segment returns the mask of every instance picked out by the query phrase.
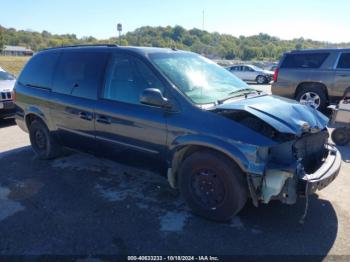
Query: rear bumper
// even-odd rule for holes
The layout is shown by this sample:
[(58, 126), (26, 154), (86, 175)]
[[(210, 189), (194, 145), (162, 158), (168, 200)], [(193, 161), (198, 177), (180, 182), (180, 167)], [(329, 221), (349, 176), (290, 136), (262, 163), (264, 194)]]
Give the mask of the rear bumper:
[(294, 99), (296, 89), (288, 84), (284, 84), (280, 82), (273, 82), (271, 86), (271, 93), (274, 95), (276, 95), (289, 98), (292, 99)]
[(329, 153), (322, 166), (312, 174), (306, 174), (300, 179), (306, 184), (308, 184), (308, 193), (311, 194), (326, 187), (336, 178), (339, 173), (341, 166), (341, 156), (338, 150), (333, 146), (329, 146)]

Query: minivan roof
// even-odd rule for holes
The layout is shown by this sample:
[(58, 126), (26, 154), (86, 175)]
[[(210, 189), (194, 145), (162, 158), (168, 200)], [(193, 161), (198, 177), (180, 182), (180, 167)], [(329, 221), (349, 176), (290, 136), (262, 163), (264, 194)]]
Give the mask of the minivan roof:
[(144, 47), (124, 46), (120, 46), (112, 44), (103, 44), (99, 45), (83, 45), (67, 46), (57, 47), (41, 50), (40, 52), (52, 51), (56, 50), (97, 50), (95, 49), (101, 50), (110, 49), (127, 50), (145, 55), (146, 54), (155, 53), (159, 53), (180, 52), (184, 52), (186, 51), (181, 51), (174, 48), (170, 48), (148, 47)]
[(293, 50), (290, 52), (288, 53), (297, 53), (314, 52), (330, 52), (339, 51), (341, 52), (346, 51), (350, 51), (350, 48), (317, 48), (313, 49), (309, 48), (311, 49), (303, 49), (297, 50)]

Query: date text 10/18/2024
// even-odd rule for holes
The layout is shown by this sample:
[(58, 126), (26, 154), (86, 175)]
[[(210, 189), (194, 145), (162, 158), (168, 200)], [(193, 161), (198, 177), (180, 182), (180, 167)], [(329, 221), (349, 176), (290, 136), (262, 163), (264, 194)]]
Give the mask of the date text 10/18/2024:
[(220, 259), (218, 257), (214, 256), (129, 256), (127, 257), (128, 261), (219, 261)]

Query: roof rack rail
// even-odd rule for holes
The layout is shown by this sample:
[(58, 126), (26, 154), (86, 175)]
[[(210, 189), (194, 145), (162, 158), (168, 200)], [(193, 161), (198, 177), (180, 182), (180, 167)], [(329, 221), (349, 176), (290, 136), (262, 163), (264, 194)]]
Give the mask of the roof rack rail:
[(67, 48), (84, 47), (119, 47), (118, 45), (114, 44), (81, 44), (77, 45), (69, 45), (53, 47), (49, 48), (43, 49), (40, 51), (55, 49)]

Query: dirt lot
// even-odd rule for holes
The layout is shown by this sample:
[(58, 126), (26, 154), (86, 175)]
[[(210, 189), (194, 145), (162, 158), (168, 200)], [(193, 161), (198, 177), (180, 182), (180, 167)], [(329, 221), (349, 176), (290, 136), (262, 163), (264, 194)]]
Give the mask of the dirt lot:
[(18, 76), (24, 65), (26, 64), (30, 57), (14, 56), (1, 56), (0, 54), (0, 67), (1, 67), (5, 70), (16, 76)]
[[(29, 146), (28, 136), (11, 121), (0, 121), (0, 255), (8, 254), (99, 255), (154, 255), (158, 254), (171, 255), (230, 255), (278, 255), (282, 254), (305, 255), (316, 255), (315, 260), (320, 262), (326, 255), (350, 255), (350, 199), (349, 195), (350, 173), (350, 152), (349, 147), (340, 148), (344, 162), (339, 177), (326, 189), (311, 197), (310, 208), (305, 224), (300, 224), (299, 220), (303, 213), (305, 202), (302, 198), (295, 206), (288, 206), (275, 202), (255, 208), (249, 203), (238, 216), (228, 223), (216, 223), (194, 216), (185, 205), (176, 191), (169, 187), (165, 178), (160, 176), (161, 170), (156, 163), (144, 163), (136, 159), (132, 165), (127, 161), (116, 162), (78, 153), (71, 153), (53, 161), (40, 161), (34, 155)], [(332, 256), (332, 260), (346, 260), (350, 257)]]

